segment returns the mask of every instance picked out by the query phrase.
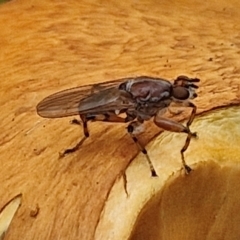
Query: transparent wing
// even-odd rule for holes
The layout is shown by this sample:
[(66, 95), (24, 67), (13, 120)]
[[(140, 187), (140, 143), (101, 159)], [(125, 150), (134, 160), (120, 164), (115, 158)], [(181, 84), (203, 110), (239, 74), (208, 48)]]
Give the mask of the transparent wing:
[(123, 101), (123, 96), (121, 96), (121, 91), (118, 90), (118, 86), (123, 82), (134, 79), (135, 78), (125, 78), (102, 83), (96, 84), (87, 85), (69, 89), (58, 92), (47, 97), (37, 104), (37, 113), (41, 116), (47, 118), (57, 118), (71, 116), (80, 114), (91, 113), (98, 113), (109, 111), (120, 110), (132, 106), (133, 104), (129, 102)]

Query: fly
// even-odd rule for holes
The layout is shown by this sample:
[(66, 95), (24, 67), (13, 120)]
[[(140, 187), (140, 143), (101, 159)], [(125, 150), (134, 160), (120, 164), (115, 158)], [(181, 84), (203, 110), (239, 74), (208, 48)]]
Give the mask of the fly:
[[(48, 118), (58, 118), (79, 115), (83, 126), (83, 132), (85, 137), (74, 147), (65, 150), (63, 155), (76, 151), (89, 136), (88, 121), (99, 121), (124, 123), (128, 123), (127, 130), (129, 134), (140, 150), (146, 157), (149, 164), (152, 176), (158, 176), (146, 150), (137, 139), (136, 134), (143, 131), (142, 126), (144, 122), (153, 118), (154, 123), (159, 127), (165, 130), (173, 132), (183, 132), (187, 134), (185, 143), (180, 152), (183, 166), (187, 175), (192, 169), (185, 163), (184, 153), (187, 149), (190, 143), (192, 137), (196, 137), (196, 133), (191, 132), (190, 128), (195, 116), (197, 108), (190, 100), (197, 97), (195, 90), (199, 87), (194, 84), (200, 81), (198, 78), (189, 78), (185, 76), (179, 76), (172, 82), (164, 79), (145, 76), (120, 79), (98, 84), (87, 85), (61, 91), (47, 97), (40, 102), (37, 106), (37, 112), (41, 117)], [(162, 117), (163, 113), (173, 103), (178, 106), (191, 107), (192, 111), (188, 120), (186, 126), (173, 120)], [(77, 119), (72, 123), (81, 124)], [(126, 117), (122, 117), (123, 112)]]

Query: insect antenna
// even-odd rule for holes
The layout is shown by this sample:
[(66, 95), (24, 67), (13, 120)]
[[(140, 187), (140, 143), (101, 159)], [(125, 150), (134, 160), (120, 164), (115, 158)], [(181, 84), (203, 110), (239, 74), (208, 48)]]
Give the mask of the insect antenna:
[(200, 79), (196, 78), (188, 78), (187, 76), (181, 75), (182, 76), (178, 76), (176, 80), (174, 81), (174, 85), (188, 87), (197, 88), (195, 89), (200, 88), (196, 85), (192, 83), (196, 83), (200, 82)]

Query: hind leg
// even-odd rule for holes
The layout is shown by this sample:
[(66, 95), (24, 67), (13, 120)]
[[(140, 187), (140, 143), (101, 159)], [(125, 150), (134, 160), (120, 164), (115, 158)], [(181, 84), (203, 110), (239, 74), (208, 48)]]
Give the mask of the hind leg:
[[(122, 118), (115, 114), (111, 112), (112, 113), (98, 114), (92, 114), (86, 115), (80, 114), (81, 121), (82, 121), (84, 137), (72, 148), (69, 148), (63, 151), (64, 152), (60, 154), (60, 157), (64, 156), (67, 154), (72, 153), (78, 150), (84, 142), (89, 136), (88, 123), (90, 121), (102, 121), (109, 122), (124, 123), (130, 121), (134, 118), (129, 115), (128, 114), (126, 118)], [(74, 121), (73, 124), (81, 125), (79, 124), (81, 123), (77, 120), (72, 120)]]

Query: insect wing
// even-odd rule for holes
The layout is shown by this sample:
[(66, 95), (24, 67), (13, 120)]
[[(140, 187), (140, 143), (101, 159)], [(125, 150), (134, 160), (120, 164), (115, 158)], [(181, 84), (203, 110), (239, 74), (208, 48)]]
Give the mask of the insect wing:
[[(69, 89), (58, 92), (47, 97), (38, 103), (37, 108), (37, 112), (41, 117), (50, 118), (57, 118), (70, 116), (77, 115), (81, 112), (96, 112), (97, 108), (101, 107), (101, 112), (112, 110), (114, 110), (121, 102), (119, 98), (118, 86), (123, 82), (129, 80), (125, 78), (122, 79), (96, 84), (87, 85)], [(124, 105), (123, 107), (128, 107)], [(105, 110), (103, 109), (105, 105)]]
[(102, 113), (106, 113), (106, 112), (127, 109), (131, 107), (135, 107), (135, 102), (131, 101), (131, 97), (126, 94), (123, 94), (123, 91), (122, 91), (117, 88), (110, 88), (89, 96), (81, 101), (80, 102), (78, 109), (80, 114), (87, 114), (94, 113), (92, 114)]

